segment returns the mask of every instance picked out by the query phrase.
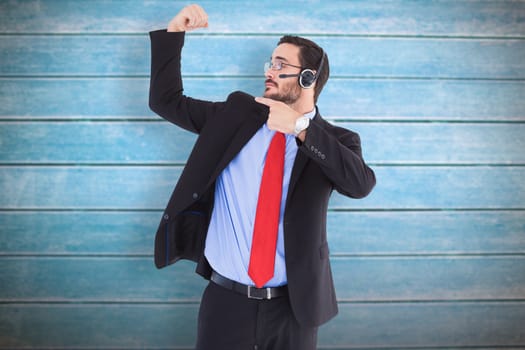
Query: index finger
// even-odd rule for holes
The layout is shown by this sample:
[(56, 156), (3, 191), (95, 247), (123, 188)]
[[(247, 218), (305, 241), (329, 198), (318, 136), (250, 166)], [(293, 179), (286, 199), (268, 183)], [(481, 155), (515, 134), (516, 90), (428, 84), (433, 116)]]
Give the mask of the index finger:
[(263, 104), (269, 107), (275, 104), (276, 101), (272, 99), (263, 97), (255, 97), (255, 101), (259, 103)]

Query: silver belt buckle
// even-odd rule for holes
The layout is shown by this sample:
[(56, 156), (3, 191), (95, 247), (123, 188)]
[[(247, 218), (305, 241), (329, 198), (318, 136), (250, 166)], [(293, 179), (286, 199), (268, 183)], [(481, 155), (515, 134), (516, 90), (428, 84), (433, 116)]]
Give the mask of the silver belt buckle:
[(249, 285), (248, 286), (248, 298), (251, 299), (262, 300), (266, 299), (270, 300), (271, 298), (271, 292), (270, 288), (264, 288), (266, 291), (266, 297), (261, 297), (252, 295), (251, 293), (252, 289), (256, 289), (256, 288)]

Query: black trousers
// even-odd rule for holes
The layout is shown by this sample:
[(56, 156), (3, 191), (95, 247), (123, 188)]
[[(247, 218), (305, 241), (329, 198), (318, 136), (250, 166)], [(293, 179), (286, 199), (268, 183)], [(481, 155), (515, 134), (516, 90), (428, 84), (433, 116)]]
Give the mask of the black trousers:
[(269, 300), (255, 300), (222, 287), (210, 281), (203, 294), (199, 313), (197, 341), (196, 350), (315, 350), (317, 342), (317, 327), (311, 328), (306, 328), (299, 325), (292, 312), (288, 297), (282, 297)]

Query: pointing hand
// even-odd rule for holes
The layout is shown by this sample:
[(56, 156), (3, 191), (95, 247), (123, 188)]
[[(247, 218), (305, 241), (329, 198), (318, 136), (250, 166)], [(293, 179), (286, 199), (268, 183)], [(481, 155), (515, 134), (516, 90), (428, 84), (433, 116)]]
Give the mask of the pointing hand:
[(268, 118), (267, 125), (270, 130), (273, 130), (288, 134), (293, 134), (296, 120), (302, 115), (283, 102), (263, 97), (255, 97), (256, 102), (263, 104), (269, 107), (269, 113)]

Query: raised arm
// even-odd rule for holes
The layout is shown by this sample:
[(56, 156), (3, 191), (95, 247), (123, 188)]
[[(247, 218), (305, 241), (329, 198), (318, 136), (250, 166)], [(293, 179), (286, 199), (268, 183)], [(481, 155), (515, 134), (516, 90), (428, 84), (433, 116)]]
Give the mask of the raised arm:
[(185, 31), (207, 27), (208, 23), (208, 16), (199, 5), (190, 5), (182, 9), (170, 22), (167, 29), (150, 32), (151, 44), (151, 70), (149, 104), (150, 108), (161, 117), (191, 132), (199, 133), (208, 119), (220, 104), (191, 98), (184, 95), (180, 61), (185, 37)]

